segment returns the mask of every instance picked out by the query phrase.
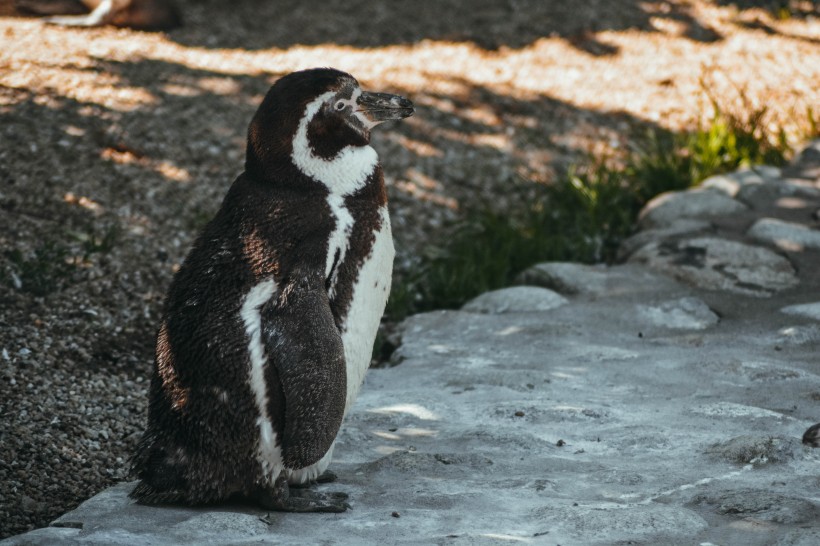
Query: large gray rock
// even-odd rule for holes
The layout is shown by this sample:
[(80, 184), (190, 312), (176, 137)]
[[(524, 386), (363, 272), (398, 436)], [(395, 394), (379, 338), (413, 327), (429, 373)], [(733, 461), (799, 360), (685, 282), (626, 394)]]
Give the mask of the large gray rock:
[(811, 183), (798, 178), (786, 179), (780, 177), (780, 169), (766, 166), (760, 166), (731, 173), (710, 177), (701, 184), (702, 188), (719, 191), (735, 199), (756, 210), (770, 208), (772, 204), (789, 201), (799, 203), (801, 199), (815, 199), (820, 198), (820, 189)]
[(655, 326), (673, 329), (687, 329), (700, 330), (705, 329), (718, 323), (719, 317), (701, 299), (694, 297), (687, 297), (668, 301), (654, 305), (637, 305), (638, 315)]
[(737, 197), (740, 191), (745, 188), (753, 186), (759, 186), (766, 183), (776, 181), (780, 179), (781, 171), (779, 168), (771, 166), (757, 166), (750, 168), (746, 168), (730, 173), (711, 176), (703, 181), (699, 186), (703, 188), (717, 190), (731, 197)]
[(777, 333), (777, 342), (782, 345), (815, 345), (820, 343), (820, 325), (814, 324), (806, 325), (791, 325), (780, 329)]
[(652, 199), (642, 210), (639, 217), (639, 222), (642, 228), (653, 228), (669, 226), (678, 219), (706, 219), (734, 214), (747, 210), (747, 206), (719, 191), (698, 188), (678, 192), (666, 192)]
[(791, 209), (805, 204), (807, 200), (815, 200), (820, 198), (820, 189), (807, 182), (797, 179), (788, 181), (782, 180), (767, 182), (757, 185), (749, 185), (741, 188), (735, 198), (756, 210), (765, 210), (773, 204)]
[(763, 521), (781, 524), (796, 524), (815, 521), (820, 517), (820, 507), (811, 501), (799, 498), (795, 498), (763, 489), (741, 489), (709, 494), (697, 495), (691, 503), (706, 505), (713, 509), (717, 514), (730, 516), (736, 518), (752, 518), (756, 521)]
[(684, 218), (680, 218), (662, 227), (647, 229), (638, 232), (621, 242), (618, 249), (618, 259), (624, 261), (628, 259), (632, 254), (640, 248), (652, 242), (660, 241), (685, 235), (692, 235), (703, 234), (712, 230), (712, 225), (709, 221)]
[(532, 266), (521, 273), (517, 279), (518, 284), (538, 286), (554, 290), (562, 294), (595, 297), (609, 297), (645, 293), (649, 291), (656, 291), (664, 287), (671, 291), (678, 289), (677, 284), (667, 277), (657, 274), (646, 268), (636, 264), (626, 264), (608, 267), (603, 265), (590, 265), (562, 262), (547, 262)]
[(815, 139), (804, 148), (787, 167), (783, 169), (782, 175), (786, 177), (804, 179), (816, 182), (820, 179), (820, 139)]
[(820, 231), (803, 225), (771, 218), (759, 218), (747, 231), (748, 236), (763, 242), (771, 244), (785, 251), (799, 252), (808, 249), (820, 249)]
[[(816, 373), (816, 344), (792, 344), (775, 351), (772, 344), (789, 317), (755, 305), (748, 312), (704, 329), (687, 331), (663, 326), (652, 329), (654, 310), (646, 317), (638, 306), (659, 309), (664, 324), (677, 323), (677, 309), (708, 317), (705, 304), (659, 276), (643, 276), (643, 289), (586, 298), (579, 295), (570, 303), (541, 312), (491, 314), (445, 311), (413, 316), (400, 326), (402, 365), (370, 370), (362, 394), (341, 429), (332, 466), (340, 480), (317, 489), (349, 493), (352, 509), (342, 514), (269, 514), (245, 503), (196, 508), (139, 506), (126, 497), (133, 484), (121, 484), (97, 495), (47, 528), (5, 541), (5, 545), (122, 544), (507, 544), (512, 541), (539, 544), (810, 544), (820, 528), (816, 507), (820, 451), (801, 445), (798, 438), (816, 419), (816, 393), (820, 393), (820, 378)], [(736, 525), (738, 518), (763, 519), (768, 526)], [(615, 271), (643, 271), (632, 265)]]
[(796, 286), (799, 282), (793, 267), (787, 259), (764, 248), (712, 237), (701, 237), (668, 242), (655, 242), (643, 247), (630, 258), (630, 262), (642, 263), (651, 268), (698, 287), (713, 290), (723, 290), (758, 297), (767, 297), (779, 291)]
[(493, 291), (482, 294), (465, 304), (461, 309), (468, 312), (485, 313), (529, 312), (548, 311), (567, 303), (567, 299), (549, 289), (530, 286), (516, 286)]
[(820, 321), (820, 302), (813, 302), (811, 303), (800, 304), (783, 307), (780, 311), (787, 314), (806, 317), (815, 320)]
[(743, 435), (710, 446), (705, 452), (709, 455), (734, 464), (746, 464), (761, 465), (787, 462), (793, 459), (800, 448), (798, 439), (779, 436), (767, 436)]
[(600, 265), (595, 266), (565, 262), (547, 262), (534, 265), (519, 274), (516, 280), (518, 284), (544, 287), (563, 294), (572, 295), (583, 293), (601, 293), (605, 291), (607, 283), (610, 279), (606, 266)]

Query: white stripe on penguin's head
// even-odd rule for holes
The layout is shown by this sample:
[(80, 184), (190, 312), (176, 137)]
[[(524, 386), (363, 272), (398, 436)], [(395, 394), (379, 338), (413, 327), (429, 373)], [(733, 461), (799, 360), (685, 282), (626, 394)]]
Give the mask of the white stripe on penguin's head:
[[(375, 150), (368, 145), (362, 146), (345, 146), (334, 157), (327, 159), (316, 154), (308, 139), (308, 126), (323, 106), (333, 108), (337, 102), (343, 102), (347, 108), (353, 99), (338, 97), (338, 92), (330, 91), (320, 95), (307, 104), (292, 143), (292, 158), (294, 165), (307, 175), (328, 187), (330, 192), (348, 196), (363, 187), (368, 177), (378, 164), (378, 157)], [(360, 91), (357, 87), (355, 93)]]

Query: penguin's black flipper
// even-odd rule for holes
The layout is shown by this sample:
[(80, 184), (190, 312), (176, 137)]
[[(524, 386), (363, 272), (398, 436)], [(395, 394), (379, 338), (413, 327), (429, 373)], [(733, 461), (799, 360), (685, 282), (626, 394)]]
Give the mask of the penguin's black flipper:
[(266, 353), (271, 364), (266, 373), (269, 396), (269, 413), (274, 421), (276, 430), (282, 431), (280, 446), (284, 467), (291, 469), (301, 469), (316, 463), (325, 455), (334, 442), (343, 418), (346, 399), (346, 371), (343, 344), (331, 310), (323, 278), (314, 275), (301, 277), (287, 285), (278, 296), (262, 309), (262, 335)]

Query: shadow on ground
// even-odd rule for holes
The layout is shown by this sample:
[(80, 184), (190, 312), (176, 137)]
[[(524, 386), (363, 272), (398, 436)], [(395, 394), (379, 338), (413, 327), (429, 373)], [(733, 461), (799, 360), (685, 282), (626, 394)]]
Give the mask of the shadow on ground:
[[(633, 0), (594, 1), (581, 3), (551, 2), (528, 0), (459, 2), (434, 0), (382, 3), (365, 0), (323, 0), (308, 3), (291, 0), (268, 2), (261, 0), (239, 0), (235, 2), (175, 0), (183, 14), (185, 26), (170, 33), (171, 38), (187, 46), (215, 48), (265, 49), (330, 43), (366, 48), (415, 43), (425, 39), (473, 43), (486, 50), (496, 50), (503, 47), (522, 48), (543, 37), (560, 37), (595, 56), (617, 53), (617, 49), (596, 40), (594, 33), (609, 30), (658, 31), (653, 20), (662, 19), (682, 25), (686, 36), (694, 40), (708, 42), (722, 39), (721, 34), (700, 21), (688, 4), (675, 2), (650, 3)], [(12, 0), (1, 0), (0, 15), (29, 17), (14, 10)], [(203, 33), (196, 27), (209, 27), (211, 32)]]
[(330, 43), (360, 47), (377, 47), (415, 43), (425, 39), (473, 43), (486, 50), (495, 50), (503, 47), (522, 48), (543, 37), (562, 37), (577, 47), (596, 55), (612, 54), (618, 50), (595, 40), (594, 32), (631, 29), (654, 32), (652, 17), (659, 17), (683, 24), (686, 36), (699, 41), (714, 41), (722, 38), (717, 32), (700, 22), (687, 5), (665, 2), (658, 6), (633, 0), (599, 1), (581, 3), (547, 2), (537, 0), (454, 2), (429, 1), (381, 4), (362, 0), (325, 0), (308, 4), (292, 0), (276, 3), (246, 0), (228, 4), (212, 0), (207, 2), (182, 4), (188, 26), (211, 24), (214, 19), (221, 21), (213, 33), (202, 42), (196, 33), (189, 33), (184, 28), (171, 34), (172, 38), (185, 45), (226, 48), (264, 49)]

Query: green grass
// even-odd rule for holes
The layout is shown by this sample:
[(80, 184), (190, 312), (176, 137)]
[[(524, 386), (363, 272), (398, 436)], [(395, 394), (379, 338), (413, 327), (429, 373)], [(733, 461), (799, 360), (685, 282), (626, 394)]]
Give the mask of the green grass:
[(814, 111), (811, 107), (807, 107), (806, 112), (806, 122), (803, 126), (802, 136), (802, 140), (810, 140), (820, 138), (820, 126), (817, 119), (815, 118)]
[(629, 233), (640, 205), (620, 174), (601, 163), (588, 169), (571, 173), (554, 186), (539, 186), (536, 200), (519, 206), (515, 214), (495, 211), (486, 207), (472, 213), (443, 248), (436, 249), (423, 257), (421, 264), (394, 285), (387, 311), (389, 317), (399, 319), (411, 313), (443, 308), (456, 308), (477, 294), (511, 284), (518, 273), (532, 264), (545, 261), (577, 261), (590, 263), (614, 258), (618, 243)]
[(70, 231), (68, 234), (72, 239), (80, 244), (83, 254), (82, 261), (88, 260), (93, 254), (107, 254), (115, 247), (121, 238), (123, 231), (119, 224), (115, 223), (111, 223), (98, 228), (91, 223), (82, 231)]
[[(676, 134), (655, 130), (640, 136), (618, 164), (605, 158), (591, 158), (586, 166), (576, 167), (552, 185), (536, 185), (536, 199), (523, 201), (514, 212), (501, 212), (486, 206), (468, 213), (466, 219), (444, 246), (428, 253), (412, 271), (397, 279), (388, 303), (387, 317), (398, 320), (412, 313), (445, 308), (456, 308), (482, 292), (511, 285), (517, 274), (533, 264), (546, 261), (572, 261), (584, 263), (613, 262), (619, 243), (632, 234), (639, 211), (647, 202), (660, 193), (692, 187), (709, 176), (757, 164), (783, 165), (790, 151), (784, 130), (767, 128), (767, 108), (747, 109), (745, 115), (727, 111), (712, 100), (713, 116), (693, 132)], [(810, 131), (816, 132), (817, 124), (810, 109), (807, 113)]]

